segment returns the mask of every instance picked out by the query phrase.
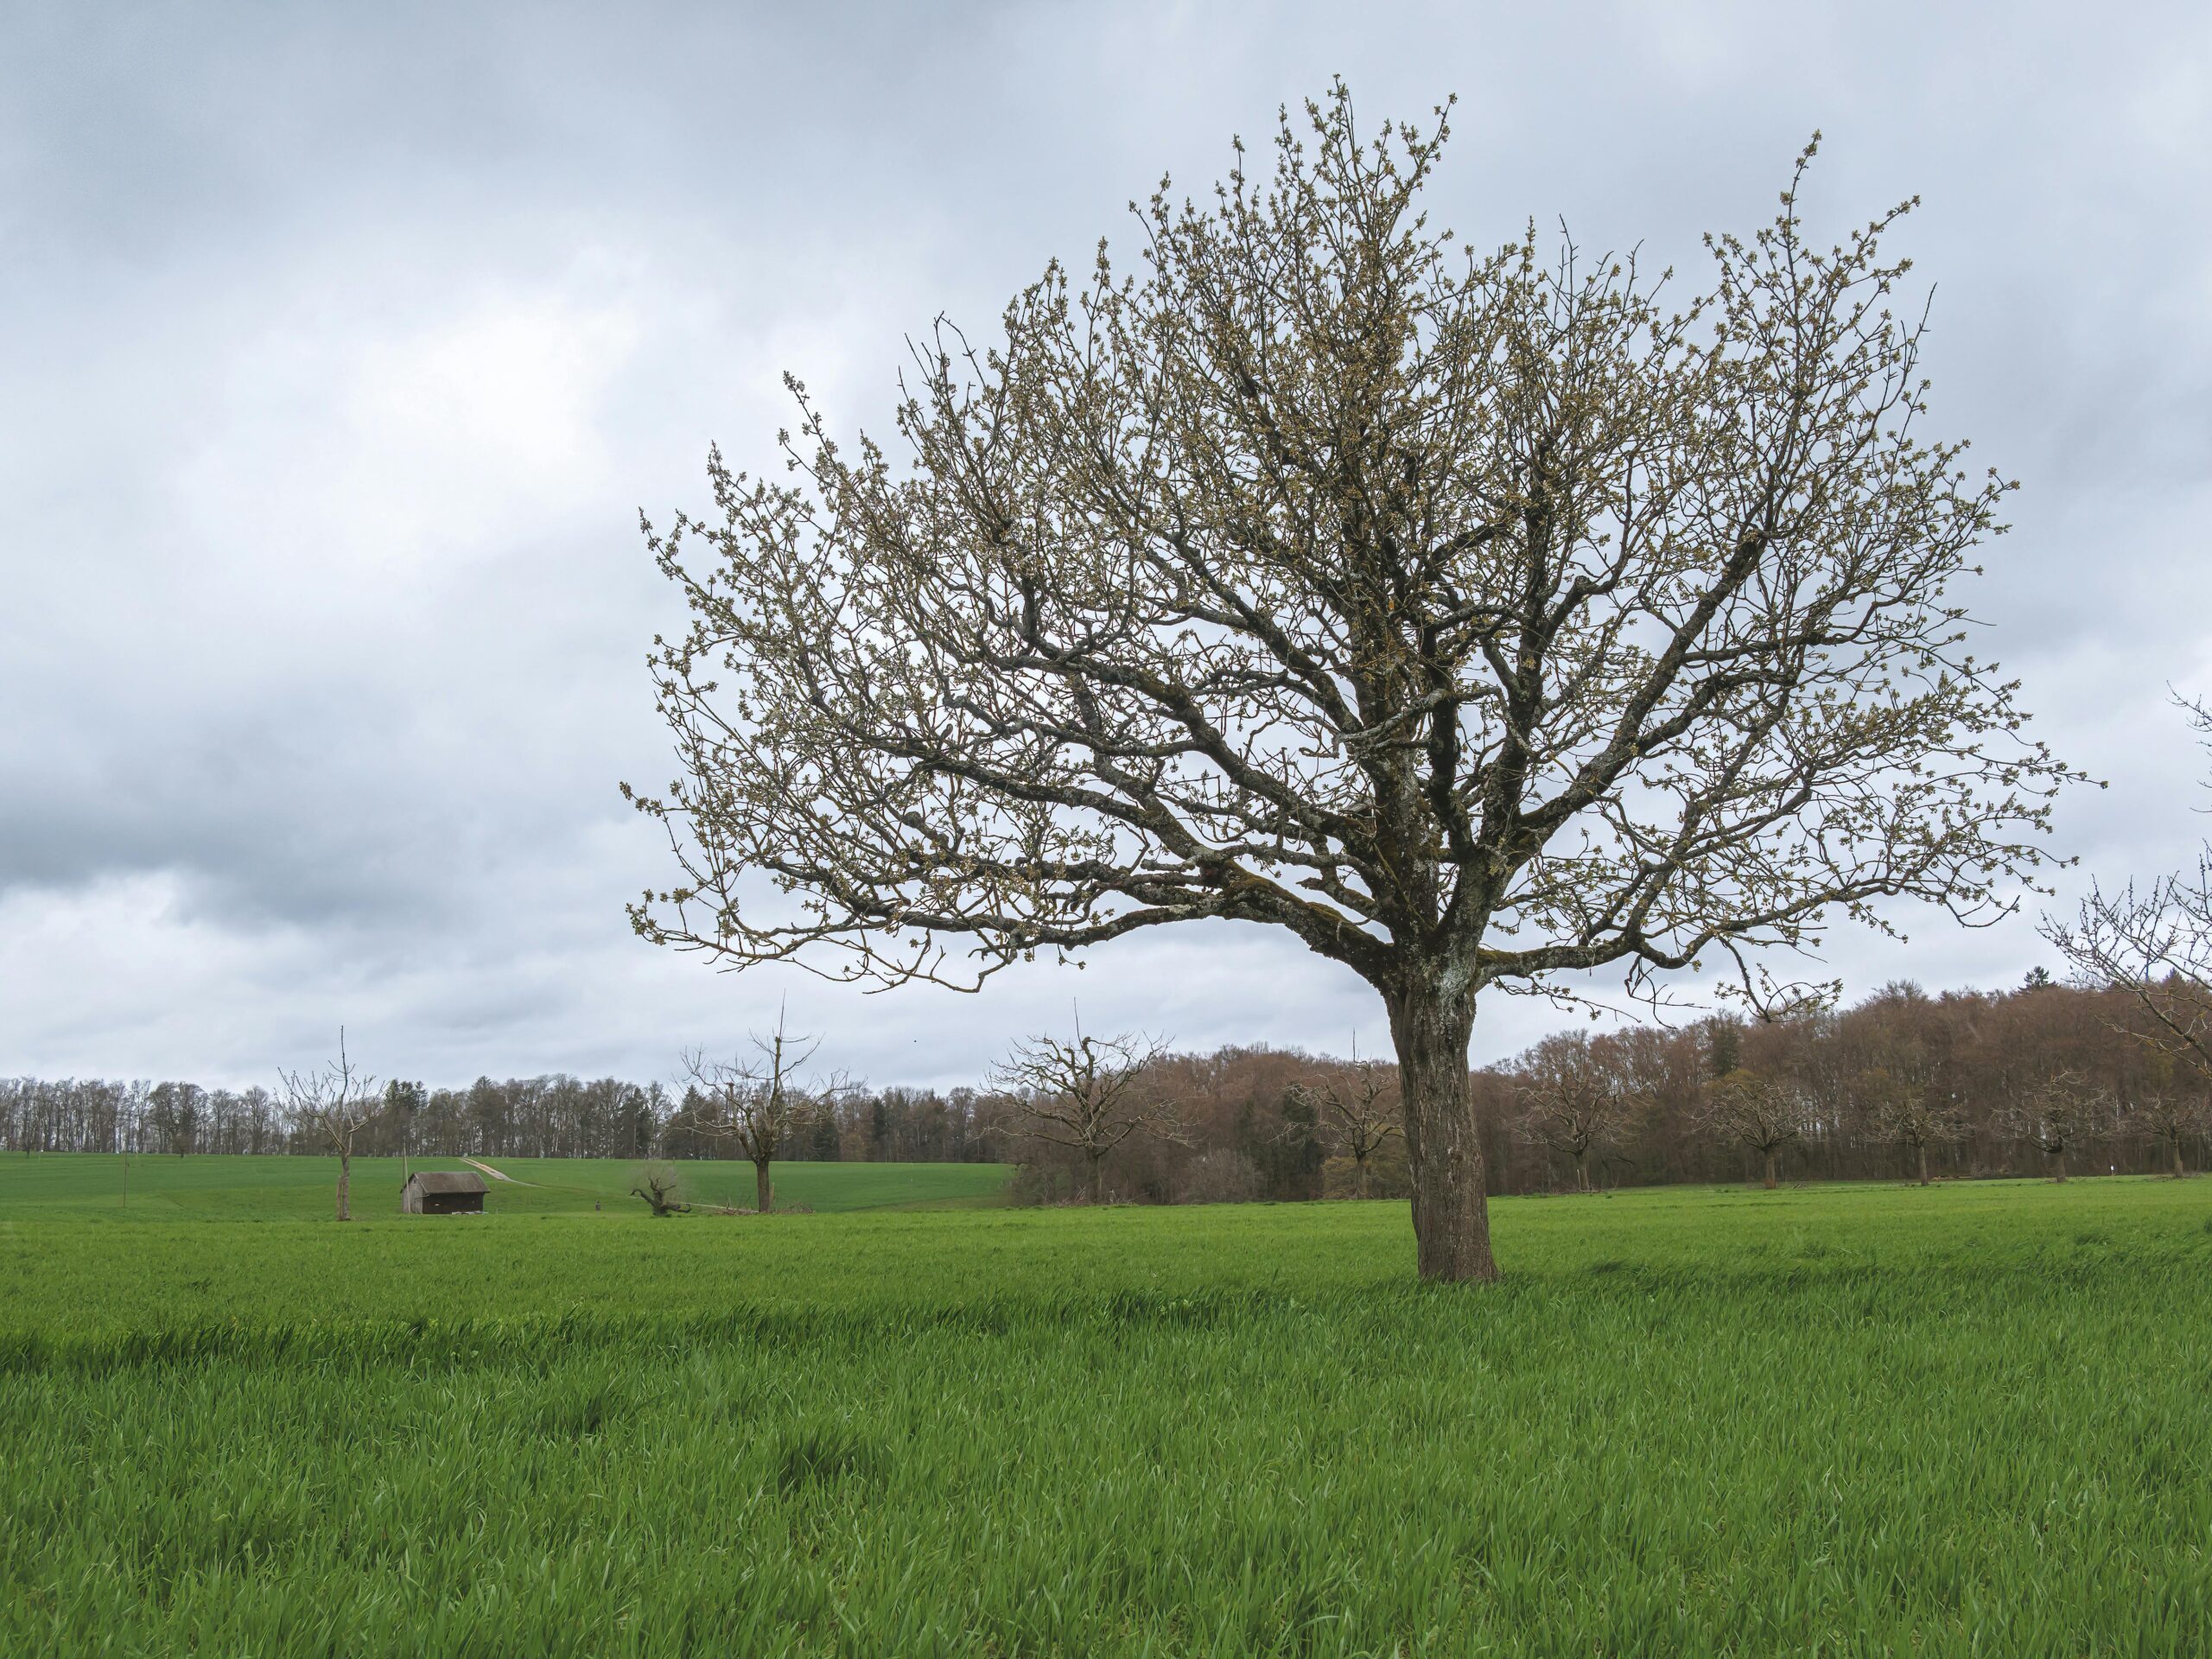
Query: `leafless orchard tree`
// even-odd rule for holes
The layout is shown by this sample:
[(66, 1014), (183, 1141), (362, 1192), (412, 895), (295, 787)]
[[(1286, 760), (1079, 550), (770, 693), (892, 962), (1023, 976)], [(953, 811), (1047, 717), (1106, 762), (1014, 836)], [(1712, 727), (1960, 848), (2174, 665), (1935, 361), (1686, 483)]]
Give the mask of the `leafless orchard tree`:
[(688, 1212), (691, 1205), (683, 1198), (681, 1178), (671, 1164), (655, 1162), (642, 1166), (636, 1173), (631, 1193), (645, 1202), (656, 1218)]
[(289, 1112), (296, 1122), (326, 1138), (339, 1157), (340, 1168), (336, 1188), (336, 1219), (350, 1221), (350, 1166), (355, 1136), (382, 1113), (384, 1103), (376, 1091), (376, 1079), (356, 1070), (348, 1055), (343, 1027), (340, 1027), (338, 1059), (316, 1071), (279, 1071)]
[(1965, 1136), (1965, 1116), (1960, 1104), (1942, 1093), (1924, 1055), (1905, 1050), (1887, 1058), (1887, 1064), (1865, 1071), (1854, 1080), (1853, 1086), (1866, 1102), (1869, 1121), (1877, 1136), (1905, 1147), (1914, 1155), (1918, 1185), (1930, 1185), (1928, 1151), (1930, 1145), (1955, 1143)]
[(1563, 1033), (1543, 1039), (1531, 1050), (1517, 1070), (1514, 1080), (1519, 1103), (1514, 1128), (1524, 1140), (1568, 1157), (1573, 1163), (1580, 1191), (1590, 1191), (1588, 1160), (1593, 1150), (1616, 1141), (1629, 1126), (1636, 1102), (1625, 1083), (1584, 1039)]
[(1374, 985), (1388, 1010), (1402, 1084), (1420, 1273), (1433, 1279), (1495, 1278), (1468, 1071), (1472, 1022), (1484, 990), (1546, 992), (1580, 970), (1620, 969), (1636, 988), (1713, 957), (1756, 995), (1773, 991), (1747, 953), (1810, 944), (1839, 912), (1879, 925), (1873, 901), (1903, 894), (1980, 923), (2003, 912), (2068, 771), (2021, 733), (2015, 686), (1965, 649), (1959, 585), (2011, 484), (1965, 472), (1962, 443), (1923, 436), (1922, 321), (1891, 310), (1907, 267), (1877, 251), (1900, 207), (1827, 248), (1807, 238), (1795, 178), (1767, 229), (1710, 238), (1712, 288), (1675, 308), (1633, 257), (1540, 257), (1534, 233), (1488, 256), (1465, 252), (1420, 212), (1449, 120), (1360, 135), (1344, 88), (1280, 130), (1271, 183), (1235, 168), (1203, 207), (1157, 192), (1141, 210), (1141, 272), (1050, 267), (1004, 311), (1003, 341), (984, 348), (941, 321), (900, 383), (899, 462), (873, 438), (842, 448), (799, 383), (783, 480), (755, 480), (709, 459), (717, 516), (645, 534), (693, 620), (651, 659), (679, 775), (663, 795), (632, 798), (666, 827), (680, 875), (632, 907), (641, 936), (741, 965), (794, 959), (834, 977), (975, 985), (1005, 965), (1186, 920), (1276, 925)]
[(1402, 1106), (1395, 1068), (1377, 1059), (1358, 1058), (1356, 1046), (1352, 1060), (1335, 1068), (1316, 1089), (1299, 1085), (1294, 1091), (1314, 1109), (1326, 1135), (1354, 1160), (1356, 1197), (1363, 1199), (1370, 1196), (1370, 1160), (1389, 1138), (1402, 1134)]
[[(2085, 985), (2115, 988), (2126, 993), (2139, 1016), (2126, 1028), (2169, 1060), (2194, 1072), (2203, 1086), (2212, 1089), (2212, 842), (2201, 849), (2195, 869), (2163, 877), (2139, 890), (2133, 881), (2112, 893), (2095, 885), (2070, 924), (2046, 915), (2042, 928)], [(2212, 707), (2177, 696), (2208, 749), (2212, 751)]]
[(1778, 1184), (1778, 1157), (1783, 1147), (1802, 1136), (1809, 1108), (1802, 1090), (1795, 1082), (1739, 1068), (1715, 1082), (1708, 1091), (1701, 1118), (1707, 1128), (1762, 1154), (1764, 1187), (1772, 1191)]
[(2111, 1100), (2079, 1073), (2069, 1069), (2050, 1072), (2031, 1083), (2005, 1109), (2000, 1119), (2011, 1134), (2037, 1147), (2053, 1181), (2062, 1183), (2069, 1179), (2066, 1154), (2083, 1142), (2097, 1139), (2108, 1127)]
[(1078, 1033), (1071, 1041), (1043, 1035), (1018, 1043), (992, 1073), (992, 1084), (1013, 1097), (1010, 1132), (1078, 1152), (1086, 1162), (1086, 1194), (1092, 1204), (1103, 1202), (1103, 1159), (1134, 1134), (1143, 1133), (1173, 1140), (1178, 1135), (1172, 1103), (1147, 1089), (1147, 1070), (1166, 1050), (1163, 1043), (1141, 1036), (1092, 1037)]
[(800, 1081), (800, 1072), (819, 1047), (819, 1038), (789, 1034), (781, 1011), (772, 1032), (748, 1035), (750, 1052), (728, 1060), (709, 1059), (703, 1050), (690, 1051), (682, 1057), (685, 1075), (697, 1087), (709, 1109), (697, 1125), (701, 1132), (724, 1141), (755, 1166), (757, 1208), (760, 1214), (771, 1214), (773, 1206), (772, 1164), (821, 1109), (822, 1100), (844, 1085), (841, 1077), (811, 1088)]
[(2202, 1094), (2170, 1084), (2137, 1090), (2121, 1107), (2121, 1121), (2126, 1128), (2164, 1145), (2172, 1174), (2177, 1179), (2187, 1175), (2184, 1143), (2212, 1131), (2212, 1103)]

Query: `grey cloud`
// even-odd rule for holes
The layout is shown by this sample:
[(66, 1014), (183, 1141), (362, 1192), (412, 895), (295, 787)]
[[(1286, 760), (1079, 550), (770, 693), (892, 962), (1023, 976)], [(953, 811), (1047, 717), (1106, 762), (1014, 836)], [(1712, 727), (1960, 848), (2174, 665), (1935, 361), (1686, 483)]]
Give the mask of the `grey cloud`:
[[(2056, 842), (2109, 874), (2161, 868), (2197, 836), (2195, 750), (2160, 703), (2166, 681), (2212, 683), (2212, 571), (2199, 529), (2212, 502), (2212, 25), (2186, 6), (2009, 8), (2004, 27), (1919, 7), (1233, 6), (53, 7), (19, 24), (0, 73), (0, 1068), (264, 1079), (344, 1018), (378, 1046), (378, 1068), (442, 1078), (555, 1065), (657, 1076), (677, 1046), (757, 1024), (785, 994), (850, 1065), (883, 1078), (970, 1076), (1011, 1032), (1066, 1013), (1202, 1042), (1376, 1043), (1379, 1013), (1363, 989), (1277, 938), (1227, 927), (1100, 952), (1085, 970), (1035, 969), (969, 1000), (924, 991), (868, 1001), (798, 975), (730, 980), (632, 940), (620, 904), (665, 873), (655, 839), (613, 793), (666, 768), (641, 662), (650, 636), (677, 620), (638, 543), (634, 514), (700, 504), (707, 442), (757, 468), (786, 411), (778, 372), (804, 375), (842, 428), (882, 425), (903, 335), (944, 309), (977, 328), (1052, 255), (1081, 261), (1102, 232), (1130, 255), (1123, 205), (1166, 172), (1202, 190), (1273, 117), (1343, 72), (1372, 118), (1463, 97), (1433, 214), (1480, 245), (1564, 215), (1586, 245), (1630, 246), (1699, 282), (1698, 232), (1762, 221), (1807, 134), (1827, 130), (1813, 211), (1840, 229), (1916, 190), (1925, 203), (1897, 239), (1936, 283), (1936, 423), (2027, 485), (1972, 604), (2055, 745), (2114, 785), (2067, 804)], [(1914, 918), (1910, 948), (1839, 932), (1829, 961), (1854, 983), (2007, 980), (2044, 955), (2026, 919), (1969, 936)], [(1541, 1004), (1489, 1009), (1478, 1042), (1497, 1052), (1545, 1027)]]

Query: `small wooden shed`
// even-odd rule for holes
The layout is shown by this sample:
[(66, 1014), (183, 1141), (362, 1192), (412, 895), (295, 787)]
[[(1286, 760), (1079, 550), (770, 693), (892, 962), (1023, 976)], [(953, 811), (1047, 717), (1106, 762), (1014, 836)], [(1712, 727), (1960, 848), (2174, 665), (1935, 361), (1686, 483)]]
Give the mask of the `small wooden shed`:
[(402, 1191), (403, 1213), (435, 1215), (483, 1212), (487, 1184), (484, 1177), (474, 1172), (417, 1172), (410, 1176)]

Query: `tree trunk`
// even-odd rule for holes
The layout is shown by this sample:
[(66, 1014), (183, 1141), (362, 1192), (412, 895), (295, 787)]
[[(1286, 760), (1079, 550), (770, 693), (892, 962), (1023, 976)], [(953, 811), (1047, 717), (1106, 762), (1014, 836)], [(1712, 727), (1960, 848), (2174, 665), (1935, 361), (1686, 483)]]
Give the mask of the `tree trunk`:
[(2177, 1134), (2171, 1141), (2172, 1174), (2177, 1179), (2182, 1179), (2186, 1173), (2181, 1138)]
[(757, 1211), (761, 1214), (772, 1213), (773, 1196), (770, 1160), (760, 1160), (755, 1161)]
[(2061, 1147), (2049, 1154), (2053, 1173), (2053, 1179), (2056, 1183), (2063, 1184), (2067, 1178), (2063, 1148)]
[(1368, 1155), (1364, 1151), (1355, 1154), (1356, 1171), (1355, 1177), (1355, 1195), (1357, 1198), (1364, 1199), (1369, 1196), (1369, 1184)]
[(1764, 1157), (1764, 1167), (1763, 1185), (1764, 1189), (1772, 1190), (1777, 1186), (1777, 1149), (1772, 1147), (1763, 1148)]
[(1923, 1141), (1916, 1147), (1918, 1170), (1918, 1184), (1924, 1187), (1931, 1184), (1929, 1168), (1927, 1145)]
[(1094, 1205), (1102, 1205), (1103, 1200), (1103, 1153), (1089, 1153), (1088, 1188), (1088, 1201)]
[(1575, 1154), (1575, 1166), (1577, 1172), (1579, 1191), (1586, 1193), (1591, 1190), (1587, 1166), (1587, 1152)]
[(1500, 1276), (1491, 1249), (1483, 1154), (1471, 1105), (1468, 1054), (1475, 1010), (1472, 995), (1453, 998), (1421, 989), (1386, 999), (1401, 1077), (1419, 1274), (1426, 1281), (1491, 1282)]
[(350, 1147), (341, 1144), (340, 1149), (340, 1170), (336, 1190), (336, 1219), (341, 1222), (350, 1221), (349, 1197), (350, 1186)]

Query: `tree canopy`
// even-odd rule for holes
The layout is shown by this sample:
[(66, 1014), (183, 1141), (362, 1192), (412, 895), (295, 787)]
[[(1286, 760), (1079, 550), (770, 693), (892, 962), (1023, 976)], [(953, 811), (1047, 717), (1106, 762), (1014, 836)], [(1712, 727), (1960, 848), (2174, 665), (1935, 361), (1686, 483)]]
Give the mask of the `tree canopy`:
[(1670, 309), (1664, 274), (1527, 234), (1491, 253), (1465, 252), (1419, 209), (1448, 135), (1448, 113), (1362, 138), (1344, 88), (1281, 124), (1267, 182), (1236, 166), (1203, 206), (1160, 188), (1141, 209), (1141, 270), (1125, 275), (1102, 244), (1086, 276), (1054, 264), (1013, 301), (988, 345), (940, 321), (901, 379), (896, 443), (840, 444), (802, 385), (780, 480), (709, 465), (717, 515), (645, 532), (693, 619), (652, 660), (680, 772), (639, 805), (666, 825), (681, 879), (632, 908), (640, 934), (741, 965), (786, 959), (851, 979), (976, 984), (1012, 962), (1202, 918), (1275, 924), (1376, 986), (1390, 1011), (1405, 1094), (1424, 1272), (1491, 1276), (1465, 1076), (1476, 997), (1485, 987), (1541, 990), (1575, 971), (1616, 967), (1637, 984), (1725, 952), (1749, 995), (1773, 994), (1749, 953), (1808, 944), (1838, 912), (1884, 926), (1877, 901), (1904, 895), (1985, 922), (2043, 857), (2035, 836), (2068, 770), (2024, 733), (2015, 685), (1967, 647), (1967, 612), (1953, 593), (2012, 484), (1964, 466), (1965, 443), (1923, 435), (1923, 317), (1893, 309), (1908, 267), (1878, 247), (1906, 203), (1822, 249), (1806, 236), (1797, 201), (1809, 146), (1771, 224), (1748, 238), (1711, 237), (1712, 286)]

